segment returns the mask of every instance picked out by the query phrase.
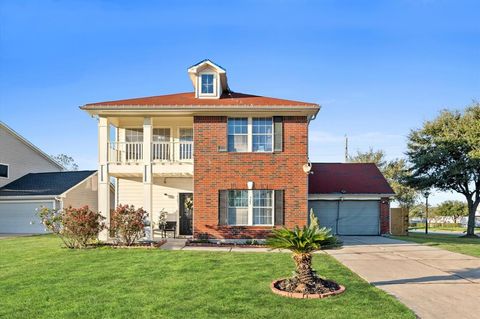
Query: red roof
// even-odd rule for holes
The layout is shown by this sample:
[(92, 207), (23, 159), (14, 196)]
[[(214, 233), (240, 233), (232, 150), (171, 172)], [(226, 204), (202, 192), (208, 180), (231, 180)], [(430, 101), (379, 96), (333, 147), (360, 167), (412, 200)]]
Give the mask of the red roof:
[(100, 106), (151, 106), (184, 105), (233, 106), (247, 106), (251, 105), (264, 106), (318, 106), (317, 104), (313, 103), (304, 102), (273, 98), (240, 93), (223, 94), (220, 99), (205, 99), (195, 98), (194, 92), (190, 92), (188, 93), (183, 93), (146, 97), (102, 102), (86, 104), (83, 108), (87, 109)]
[(384, 177), (375, 164), (371, 163), (312, 163), (312, 170), (313, 174), (309, 174), (309, 194), (338, 194), (342, 193), (347, 194), (394, 194), (394, 192)]

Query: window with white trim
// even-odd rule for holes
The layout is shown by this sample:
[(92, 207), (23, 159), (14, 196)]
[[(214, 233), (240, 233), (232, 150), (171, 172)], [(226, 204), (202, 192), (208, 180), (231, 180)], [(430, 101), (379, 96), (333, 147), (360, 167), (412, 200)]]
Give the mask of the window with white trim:
[(265, 118), (229, 118), (227, 123), (228, 131), (228, 152), (272, 152), (274, 140), (273, 133), (273, 118), (269, 117)]
[(215, 80), (214, 82), (215, 77), (214, 74), (201, 74), (201, 94), (206, 94), (211, 95), (215, 93), (214, 87)]
[(248, 118), (228, 118), (228, 151), (233, 152), (248, 152)]
[(228, 193), (228, 224), (235, 226), (245, 226), (249, 225), (260, 226), (272, 226), (274, 222), (274, 195), (273, 190), (230, 190)]
[(5, 164), (0, 164), (0, 177), (4, 178), (8, 178), (9, 176), (9, 166)]

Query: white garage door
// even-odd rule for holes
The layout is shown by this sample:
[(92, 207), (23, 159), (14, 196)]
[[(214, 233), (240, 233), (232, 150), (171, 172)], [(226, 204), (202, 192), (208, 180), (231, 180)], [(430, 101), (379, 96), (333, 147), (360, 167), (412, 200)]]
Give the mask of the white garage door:
[(313, 209), (314, 213), (317, 217), (319, 219), (320, 225), (332, 229), (332, 233), (340, 235), (379, 235), (379, 216), (380, 208), (379, 201), (328, 201), (316, 200), (314, 201), (309, 201), (309, 207)]
[(45, 233), (44, 229), (45, 227), (41, 224), (40, 220), (36, 215), (36, 209), (42, 206), (50, 208), (53, 208), (53, 201), (36, 201), (34, 202), (0, 202), (0, 233)]

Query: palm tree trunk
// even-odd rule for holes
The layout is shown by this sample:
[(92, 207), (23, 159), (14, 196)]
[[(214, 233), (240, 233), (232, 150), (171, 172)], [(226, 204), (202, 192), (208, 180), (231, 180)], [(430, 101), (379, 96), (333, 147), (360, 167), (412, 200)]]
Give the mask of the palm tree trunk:
[(300, 283), (307, 285), (313, 285), (314, 283), (314, 274), (311, 266), (312, 260), (312, 255), (309, 253), (300, 253), (292, 255), (294, 260), (296, 265), (296, 269)]

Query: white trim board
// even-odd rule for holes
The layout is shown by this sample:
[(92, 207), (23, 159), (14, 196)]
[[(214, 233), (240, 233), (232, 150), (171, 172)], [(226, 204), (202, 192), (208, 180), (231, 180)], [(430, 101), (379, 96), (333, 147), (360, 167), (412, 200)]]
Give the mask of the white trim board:
[(382, 198), (386, 198), (384, 197), (390, 198), (394, 195), (390, 194), (309, 194), (308, 196), (308, 200), (379, 200)]

